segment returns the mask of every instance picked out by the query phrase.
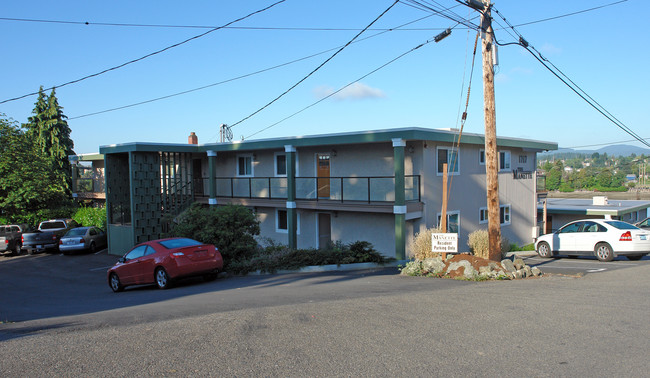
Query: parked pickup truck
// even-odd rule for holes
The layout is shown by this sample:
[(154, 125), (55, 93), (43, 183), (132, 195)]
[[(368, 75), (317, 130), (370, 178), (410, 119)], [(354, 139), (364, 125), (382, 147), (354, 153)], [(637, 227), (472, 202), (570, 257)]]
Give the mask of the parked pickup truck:
[(26, 232), (26, 226), (22, 225), (2, 225), (0, 228), (0, 252), (4, 252), (9, 251), (16, 255), (20, 254), (22, 243), (22, 235), (25, 230)]
[(49, 251), (58, 251), (59, 240), (67, 232), (69, 228), (74, 227), (76, 222), (60, 219), (55, 219), (41, 222), (38, 227), (37, 231), (30, 233), (23, 233), (22, 238), (22, 248), (26, 250), (28, 254), (33, 254), (34, 252)]

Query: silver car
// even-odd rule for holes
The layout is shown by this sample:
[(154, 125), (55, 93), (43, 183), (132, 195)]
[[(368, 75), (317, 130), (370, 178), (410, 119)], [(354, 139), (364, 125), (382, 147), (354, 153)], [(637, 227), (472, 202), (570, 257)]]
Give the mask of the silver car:
[(93, 253), (106, 247), (107, 245), (107, 238), (105, 232), (96, 227), (78, 227), (70, 230), (59, 240), (59, 249), (61, 253), (66, 254), (73, 252), (86, 251)]

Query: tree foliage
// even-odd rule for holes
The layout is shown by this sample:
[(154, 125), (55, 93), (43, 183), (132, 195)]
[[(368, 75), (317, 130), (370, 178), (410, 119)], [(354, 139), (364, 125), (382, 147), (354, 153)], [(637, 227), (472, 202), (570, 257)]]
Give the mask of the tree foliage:
[(66, 187), (60, 179), (59, 174), (52, 169), (51, 159), (43, 155), (39, 147), (34, 145), (23, 130), (13, 121), (7, 118), (4, 114), (0, 114), (0, 206), (2, 213), (2, 217), (9, 221), (34, 224), (46, 218), (59, 216), (59, 208), (69, 208), (71, 201)]
[(256, 251), (258, 245), (254, 237), (260, 233), (259, 221), (251, 210), (239, 205), (229, 205), (221, 207), (209, 207), (196, 203), (180, 216), (179, 221), (172, 229), (171, 235), (187, 237), (206, 243), (215, 245), (222, 254), (226, 266), (235, 261), (250, 259)]
[(67, 192), (70, 193), (71, 185), (71, 169), (68, 156), (75, 154), (73, 150), (74, 144), (70, 136), (71, 130), (67, 123), (66, 118), (56, 96), (55, 89), (52, 90), (49, 96), (45, 95), (41, 86), (35, 106), (32, 112), (33, 116), (28, 118), (28, 123), (22, 126), (25, 126), (27, 139), (36, 146), (48, 160), (52, 170), (56, 175), (56, 179), (65, 187)]

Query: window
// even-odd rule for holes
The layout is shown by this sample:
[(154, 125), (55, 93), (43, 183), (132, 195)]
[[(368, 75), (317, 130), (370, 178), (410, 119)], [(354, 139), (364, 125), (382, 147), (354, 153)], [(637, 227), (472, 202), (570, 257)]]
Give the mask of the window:
[(485, 150), (481, 149), (480, 151), (479, 149), (479, 164), (481, 165), (485, 165)]
[(527, 157), (529, 156), (525, 155), (519, 155), (519, 162), (520, 164), (524, 164), (527, 163)]
[(125, 261), (136, 259), (145, 255), (145, 251), (149, 248), (147, 245), (142, 245), (135, 248), (128, 253), (125, 257)]
[(278, 176), (286, 176), (287, 174), (286, 158), (286, 154), (279, 154), (279, 153), (275, 155), (275, 175)]
[(500, 151), (499, 154), (499, 170), (509, 170), (511, 166), (511, 155), (510, 151)]
[(240, 176), (253, 176), (253, 159), (252, 155), (241, 155), (243, 156), (238, 156), (238, 160), (237, 175)]
[(443, 175), (443, 164), (448, 163), (448, 174), (459, 174), (459, 167), (458, 154), (456, 150), (457, 149), (440, 147), (437, 151), (437, 171), (438, 175)]
[[(288, 233), (288, 214), (287, 210), (281, 209), (276, 209), (276, 232), (284, 233)], [(297, 217), (297, 234), (300, 234), (300, 214), (296, 211)]]
[[(500, 225), (506, 225), (511, 223), (511, 205), (500, 205)], [(487, 207), (479, 208), (479, 223), (483, 224), (488, 223), (488, 212)]]
[[(447, 212), (447, 230), (445, 231), (452, 233), (459, 233), (460, 225), (460, 212), (458, 211), (450, 211), (452, 212)], [(439, 226), (441, 223), (441, 214), (438, 214), (437, 217)]]

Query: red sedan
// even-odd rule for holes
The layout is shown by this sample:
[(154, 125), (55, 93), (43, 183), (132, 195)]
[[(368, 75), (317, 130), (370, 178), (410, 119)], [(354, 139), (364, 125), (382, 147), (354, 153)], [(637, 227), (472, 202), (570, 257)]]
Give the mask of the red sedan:
[(161, 289), (166, 289), (170, 287), (173, 280), (191, 276), (202, 276), (207, 280), (214, 280), (223, 267), (223, 259), (217, 248), (213, 245), (203, 243), (187, 238), (168, 238), (141, 243), (127, 253), (112, 267), (108, 271), (108, 284), (114, 292), (122, 291), (126, 286), (155, 283)]

